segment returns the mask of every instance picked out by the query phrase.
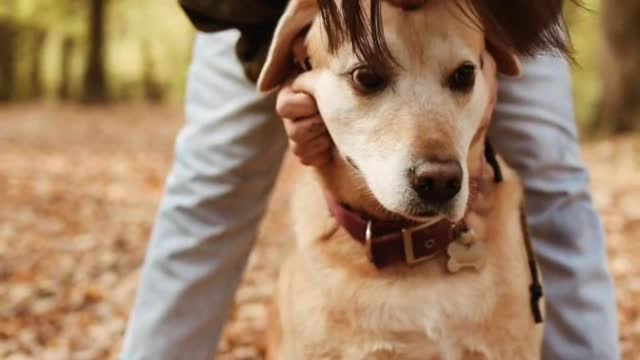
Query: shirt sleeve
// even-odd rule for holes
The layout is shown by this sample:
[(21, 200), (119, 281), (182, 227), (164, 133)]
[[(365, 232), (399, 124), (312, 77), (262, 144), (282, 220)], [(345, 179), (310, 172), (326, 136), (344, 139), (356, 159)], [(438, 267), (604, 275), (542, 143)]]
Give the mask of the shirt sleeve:
[(193, 25), (199, 30), (205, 32), (210, 32), (223, 30), (233, 28), (239, 29), (261, 27), (268, 25), (275, 24), (282, 13), (286, 5), (286, 0), (179, 0), (179, 4), (189, 18)]

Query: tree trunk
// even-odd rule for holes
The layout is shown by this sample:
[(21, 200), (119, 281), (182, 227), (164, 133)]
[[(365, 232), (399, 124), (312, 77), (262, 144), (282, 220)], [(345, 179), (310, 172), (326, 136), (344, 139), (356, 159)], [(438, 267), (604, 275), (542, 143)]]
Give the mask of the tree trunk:
[(64, 38), (62, 45), (60, 68), (60, 85), (58, 89), (58, 97), (62, 100), (66, 100), (70, 99), (71, 95), (71, 63), (74, 50), (76, 45), (74, 40), (72, 36), (69, 35)]
[(602, 66), (601, 70), (603, 95), (599, 128), (608, 132), (617, 134), (640, 129), (640, 73), (637, 68), (640, 63), (640, 12), (640, 0), (605, 0), (603, 4), (603, 37)]
[(41, 67), (41, 61), (43, 58), (43, 49), (46, 38), (46, 31), (39, 29), (34, 29), (33, 34), (32, 47), (30, 53), (31, 58), (30, 69), (31, 90), (33, 98), (41, 98), (43, 94), (43, 85)]
[(15, 62), (16, 52), (15, 41), (16, 31), (14, 24), (10, 21), (0, 21), (0, 44), (2, 44), (2, 49), (0, 52), (0, 102), (7, 102), (12, 99), (15, 88)]
[(89, 0), (89, 40), (87, 58), (87, 68), (84, 80), (84, 99), (89, 102), (105, 102), (107, 98), (107, 93), (104, 61), (105, 55), (105, 35), (106, 13), (106, 5), (109, 0)]
[(143, 68), (142, 83), (144, 99), (152, 103), (158, 103), (164, 101), (165, 93), (161, 83), (156, 78), (154, 64), (149, 41), (144, 41), (141, 46), (141, 50), (143, 61)]

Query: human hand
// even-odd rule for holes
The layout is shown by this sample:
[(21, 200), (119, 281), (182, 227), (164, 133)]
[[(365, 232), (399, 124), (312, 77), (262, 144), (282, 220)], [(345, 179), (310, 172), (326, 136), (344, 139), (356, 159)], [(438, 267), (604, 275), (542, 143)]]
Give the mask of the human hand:
[[(276, 111), (283, 120), (285, 130), (289, 139), (289, 145), (292, 152), (303, 165), (314, 166), (318, 167), (327, 164), (331, 159), (331, 148), (333, 144), (318, 110), (315, 100), (311, 95), (292, 86), (297, 80), (302, 80), (300, 75), (304, 76), (304, 74), (294, 74), (290, 81), (281, 88), (277, 94)], [(298, 36), (293, 45), (293, 53), (297, 63), (305, 62), (306, 52), (303, 38)]]
[(289, 140), (289, 144), (292, 152), (299, 160), (302, 164), (317, 167), (327, 164), (331, 159), (331, 148), (333, 144), (322, 119), (319, 113), (314, 99), (309, 95), (303, 92), (297, 92), (293, 90), (290, 84), (286, 84), (279, 92), (277, 97), (276, 110), (283, 120), (284, 126)]

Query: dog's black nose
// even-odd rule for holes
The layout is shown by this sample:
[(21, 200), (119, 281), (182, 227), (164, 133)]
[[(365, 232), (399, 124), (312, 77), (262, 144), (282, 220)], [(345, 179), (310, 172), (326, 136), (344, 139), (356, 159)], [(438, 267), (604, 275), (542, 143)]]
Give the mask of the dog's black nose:
[(450, 161), (430, 161), (417, 168), (412, 171), (411, 182), (412, 187), (424, 202), (436, 205), (441, 205), (450, 200), (460, 191), (461, 187), (463, 173), (461, 165), (458, 161), (448, 160)]

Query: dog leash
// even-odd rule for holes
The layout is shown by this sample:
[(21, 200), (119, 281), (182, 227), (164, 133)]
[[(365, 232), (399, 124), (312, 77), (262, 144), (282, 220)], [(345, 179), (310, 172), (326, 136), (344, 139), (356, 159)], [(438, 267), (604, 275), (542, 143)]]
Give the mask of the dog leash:
[(487, 136), (485, 139), (485, 158), (491, 167), (494, 173), (494, 182), (499, 183), (503, 181), (502, 171), (499, 164), (497, 160), (495, 151)]
[[(530, 304), (535, 323), (541, 323), (544, 321), (540, 305), (540, 301), (543, 296), (543, 288), (538, 273), (537, 261), (533, 252), (524, 205), (522, 203), (519, 209), (520, 213), (520, 225), (524, 240), (529, 269), (531, 275), (532, 281), (529, 288)], [(496, 156), (496, 153), (489, 139), (485, 138), (485, 158), (494, 171), (494, 182), (499, 183), (503, 181), (503, 174)]]
[(534, 319), (536, 323), (543, 323), (543, 318), (540, 306), (540, 301), (543, 295), (543, 289), (538, 275), (537, 264), (533, 251), (528, 230), (528, 226), (524, 206), (520, 205), (520, 222), (525, 241), (526, 253), (527, 253), (529, 269), (532, 277), (532, 282), (529, 288), (530, 296), (530, 301)]

